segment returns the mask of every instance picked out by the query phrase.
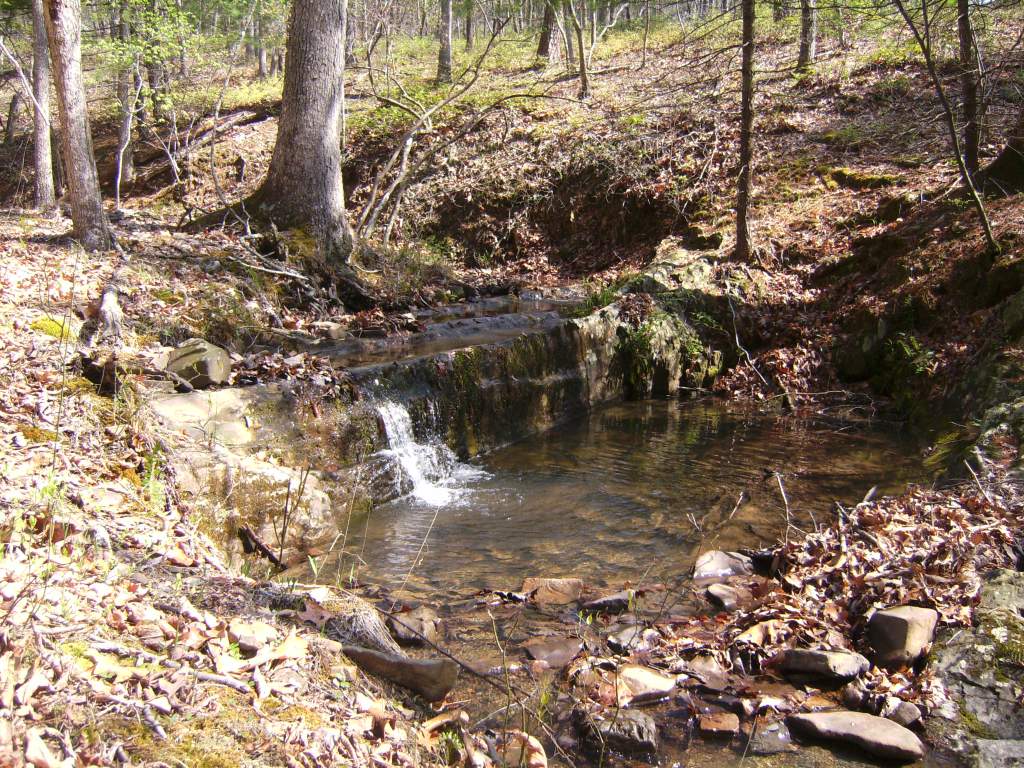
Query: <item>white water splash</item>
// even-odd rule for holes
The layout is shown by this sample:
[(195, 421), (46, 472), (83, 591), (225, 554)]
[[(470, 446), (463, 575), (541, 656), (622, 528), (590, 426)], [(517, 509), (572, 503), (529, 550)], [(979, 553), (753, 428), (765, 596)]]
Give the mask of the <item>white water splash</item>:
[(450, 449), (441, 442), (420, 443), (416, 441), (409, 413), (401, 404), (388, 401), (377, 406), (389, 444), (389, 449), (384, 452), (395, 460), (398, 472), (397, 482), (400, 494), (411, 486), (411, 495), (429, 506), (443, 506), (452, 503), (460, 492), (462, 482), (484, 475), (483, 471), (462, 463)]

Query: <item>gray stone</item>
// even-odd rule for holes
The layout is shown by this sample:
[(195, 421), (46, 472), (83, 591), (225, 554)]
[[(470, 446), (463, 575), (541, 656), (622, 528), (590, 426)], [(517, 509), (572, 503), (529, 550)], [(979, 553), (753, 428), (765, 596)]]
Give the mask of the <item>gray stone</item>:
[(916, 735), (906, 728), (884, 718), (864, 713), (841, 711), (792, 715), (786, 720), (788, 727), (801, 736), (826, 740), (840, 741), (858, 746), (864, 751), (881, 758), (903, 761), (920, 760), (924, 754), (924, 745)]
[(676, 679), (657, 670), (644, 666), (631, 664), (621, 666), (615, 676), (615, 681), (618, 705), (627, 706), (631, 704), (642, 704), (663, 699), (676, 688)]
[(734, 610), (737, 606), (740, 598), (739, 592), (734, 588), (726, 584), (715, 583), (709, 586), (707, 590), (708, 596), (723, 609), (730, 612)]
[(231, 369), (231, 358), (225, 350), (203, 339), (190, 339), (171, 352), (166, 366), (166, 370), (179, 376), (197, 389), (202, 389), (227, 382)]
[(979, 739), (977, 743), (977, 750), (974, 768), (1024, 768), (1024, 741), (1018, 740), (999, 740)]
[(568, 665), (582, 649), (583, 643), (579, 638), (561, 637), (538, 637), (528, 641), (523, 645), (531, 659), (544, 662), (552, 669), (560, 669)]
[(922, 715), (921, 710), (915, 705), (909, 702), (904, 701), (894, 696), (885, 696), (882, 702), (879, 713), (880, 715), (901, 725), (907, 727), (915, 723), (921, 719)]
[(653, 718), (641, 711), (620, 709), (597, 715), (585, 716), (582, 721), (583, 735), (587, 745), (593, 751), (602, 751), (603, 747), (622, 753), (655, 753), (658, 748), (657, 726)]
[(420, 646), (437, 643), (441, 636), (443, 627), (443, 622), (434, 610), (426, 606), (420, 606), (412, 610), (392, 616), (388, 621), (389, 629), (400, 645), (411, 646)]
[(778, 668), (787, 675), (798, 675), (837, 683), (850, 681), (865, 672), (870, 666), (869, 661), (861, 655), (853, 652), (797, 649), (788, 649), (783, 652)]
[(759, 726), (750, 738), (748, 748), (751, 754), (764, 756), (788, 751), (792, 749), (792, 740), (790, 732), (785, 723), (780, 721), (763, 726)]
[(635, 625), (613, 631), (607, 638), (608, 645), (614, 651), (620, 653), (635, 653), (642, 652), (652, 649), (660, 637), (656, 630), (645, 628), (641, 625)]
[(713, 550), (704, 553), (697, 558), (694, 568), (694, 580), (701, 581), (708, 581), (713, 580), (722, 581), (734, 576), (750, 575), (753, 571), (751, 559), (739, 553)]
[(871, 617), (868, 624), (868, 639), (874, 651), (874, 662), (880, 667), (895, 669), (910, 665), (928, 650), (931, 644), (938, 619), (938, 613), (932, 609), (913, 606), (902, 606), (882, 611), (876, 611)]

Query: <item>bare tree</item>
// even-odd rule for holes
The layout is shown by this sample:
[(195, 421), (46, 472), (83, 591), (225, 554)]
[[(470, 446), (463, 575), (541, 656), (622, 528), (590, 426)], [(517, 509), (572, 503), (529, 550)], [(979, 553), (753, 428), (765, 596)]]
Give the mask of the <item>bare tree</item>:
[(94, 156), (81, 63), (81, 15), (80, 0), (45, 0), (45, 19), (49, 40), (61, 128), (60, 133), (66, 172), (74, 234), (87, 250), (104, 250), (112, 247), (112, 237), (103, 207)]
[(34, 142), (35, 204), (40, 211), (48, 212), (56, 208), (56, 198), (53, 173), (50, 118), (50, 97), (51, 75), (44, 7), (44, 0), (33, 0), (32, 8), (33, 16), (33, 54)]
[(4, 142), (5, 146), (11, 145), (15, 140), (25, 101), (24, 96), (21, 90), (15, 89), (9, 104), (5, 136)]
[(746, 259), (751, 256), (751, 233), (748, 219), (752, 184), (752, 170), (753, 154), (752, 147), (754, 114), (753, 110), (754, 90), (754, 46), (755, 0), (742, 0), (742, 52), (741, 75), (741, 114), (739, 160), (740, 165), (738, 179), (736, 213), (736, 241), (735, 254), (737, 258)]

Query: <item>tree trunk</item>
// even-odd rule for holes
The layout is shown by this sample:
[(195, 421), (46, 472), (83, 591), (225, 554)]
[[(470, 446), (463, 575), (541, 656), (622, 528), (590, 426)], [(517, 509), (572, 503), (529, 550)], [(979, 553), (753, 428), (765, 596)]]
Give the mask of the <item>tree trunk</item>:
[(51, 75), (43, 0), (33, 0), (33, 88), (35, 104), (33, 125), (34, 133), (35, 204), (38, 210), (48, 212), (56, 208), (56, 197), (53, 172), (50, 115), (50, 95)]
[(4, 145), (8, 146), (12, 144), (16, 138), (17, 130), (25, 100), (21, 90), (15, 89), (9, 104), (5, 138)]
[(545, 5), (539, 41), (538, 43), (537, 56), (542, 59), (548, 59), (551, 51), (551, 46), (555, 22), (555, 10), (552, 4), (551, 0), (549, 0)]
[(980, 139), (977, 58), (975, 49), (973, 24), (971, 20), (969, 0), (957, 0), (959, 49), (961, 73), (962, 100), (964, 117), (963, 140), (964, 161), (968, 171), (972, 176), (977, 173), (979, 165), (978, 155)]
[(330, 264), (346, 264), (353, 246), (353, 235), (345, 212), (340, 144), (341, 120), (344, 98), (344, 46), (348, 0), (294, 0), (290, 20), (281, 114), (276, 142), (267, 178), (253, 199), (271, 219), (284, 226), (309, 226), (323, 259)]
[(264, 19), (261, 10), (261, 4), (257, 3), (257, 7), (255, 24), (257, 40), (256, 42), (257, 62), (257, 77), (262, 80), (268, 76), (268, 66), (267, 51), (264, 39)]
[(816, 0), (801, 0), (801, 25), (799, 53), (797, 66), (798, 70), (806, 70), (816, 59), (817, 15)]
[(466, 50), (469, 51), (473, 49), (473, 21), (474, 7), (473, 0), (466, 0), (465, 7), (465, 40)]
[(566, 59), (571, 68), (575, 66), (576, 60), (575, 56), (574, 31), (575, 28), (571, 21), (571, 12), (569, 6), (569, 2), (565, 2), (563, 8), (562, 33), (565, 43)]
[(1017, 122), (1008, 139), (1007, 144), (1001, 152), (979, 175), (979, 187), (992, 194), (1008, 195), (1024, 191), (1024, 110), (1023, 108)]
[(440, 16), (439, 31), (440, 45), (437, 72), (437, 83), (452, 83), (452, 25), (453, 19), (452, 0), (440, 0)]
[(80, 0), (45, 0), (45, 16), (56, 88), (61, 128), (60, 134), (66, 168), (74, 235), (87, 250), (104, 250), (111, 247), (112, 239), (102, 202), (93, 151), (81, 63), (81, 29)]
[(740, 164), (737, 193), (736, 246), (735, 256), (740, 259), (749, 259), (751, 252), (751, 234), (748, 220), (752, 183), (752, 163), (753, 159), (752, 142), (753, 137), (754, 61), (755, 0), (742, 0), (742, 39), (743, 43), (741, 71), (741, 116), (739, 160)]

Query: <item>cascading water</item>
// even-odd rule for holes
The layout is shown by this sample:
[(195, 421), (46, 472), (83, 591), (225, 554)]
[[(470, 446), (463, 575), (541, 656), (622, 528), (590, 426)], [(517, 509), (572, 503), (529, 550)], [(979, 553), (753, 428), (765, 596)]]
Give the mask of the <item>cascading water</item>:
[(481, 471), (460, 462), (452, 451), (441, 442), (419, 443), (414, 436), (411, 418), (407, 410), (400, 404), (389, 401), (376, 406), (390, 447), (384, 453), (395, 461), (397, 489), (400, 495), (410, 495), (430, 506), (441, 506), (451, 503), (458, 493), (460, 481), (483, 474)]

